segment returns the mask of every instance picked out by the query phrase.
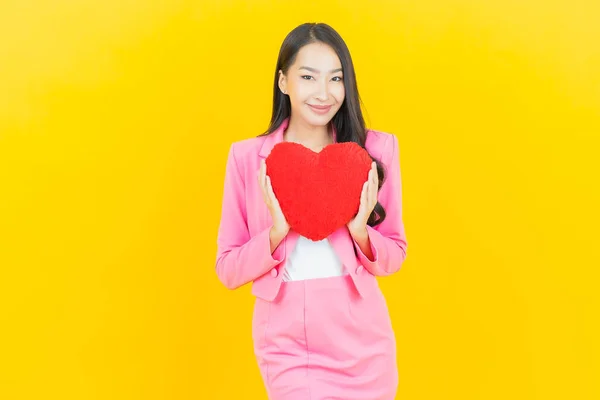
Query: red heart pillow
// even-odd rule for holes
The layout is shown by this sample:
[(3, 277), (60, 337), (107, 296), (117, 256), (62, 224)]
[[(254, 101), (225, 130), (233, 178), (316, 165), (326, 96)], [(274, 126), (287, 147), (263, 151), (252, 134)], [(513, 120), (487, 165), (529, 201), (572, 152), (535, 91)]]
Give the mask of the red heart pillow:
[(268, 175), (271, 179), (272, 187), (290, 227), (298, 233), (314, 241), (322, 240), (351, 220), (358, 212), (362, 187), (367, 180), (372, 161), (366, 150), (354, 142), (347, 142), (330, 144), (317, 153), (298, 143), (292, 142), (281, 142), (274, 146), (266, 161)]

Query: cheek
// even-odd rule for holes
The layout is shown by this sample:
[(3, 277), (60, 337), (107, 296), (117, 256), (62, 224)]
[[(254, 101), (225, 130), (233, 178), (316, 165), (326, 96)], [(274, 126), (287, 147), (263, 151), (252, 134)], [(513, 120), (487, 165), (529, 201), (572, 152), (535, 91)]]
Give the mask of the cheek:
[(313, 97), (310, 91), (304, 90), (300, 88), (296, 88), (296, 90), (293, 95), (290, 99), (292, 107), (299, 110), (305, 108), (306, 104), (310, 103)]
[(338, 103), (342, 103), (345, 97), (345, 89), (343, 85), (340, 85), (340, 86), (333, 89), (332, 88), (331, 94), (335, 97), (338, 102)]
[(294, 85), (293, 89), (294, 97), (296, 101), (301, 102), (306, 101), (306, 100), (311, 98), (311, 89), (309, 85), (304, 84), (296, 84), (298, 85)]

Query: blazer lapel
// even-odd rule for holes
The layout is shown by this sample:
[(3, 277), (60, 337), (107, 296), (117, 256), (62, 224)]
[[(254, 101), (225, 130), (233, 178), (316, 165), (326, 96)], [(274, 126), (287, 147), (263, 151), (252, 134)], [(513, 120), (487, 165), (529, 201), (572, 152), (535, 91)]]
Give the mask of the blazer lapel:
[(259, 155), (262, 159), (268, 157), (268, 156), (275, 145), (283, 141), (283, 133), (287, 127), (289, 123), (289, 117), (282, 122), (282, 123), (275, 131), (265, 137), (265, 139), (259, 151)]
[(329, 241), (339, 258), (343, 265), (344, 265), (348, 268), (355, 267), (356, 261), (352, 239), (346, 227), (343, 226), (332, 233), (328, 238)]

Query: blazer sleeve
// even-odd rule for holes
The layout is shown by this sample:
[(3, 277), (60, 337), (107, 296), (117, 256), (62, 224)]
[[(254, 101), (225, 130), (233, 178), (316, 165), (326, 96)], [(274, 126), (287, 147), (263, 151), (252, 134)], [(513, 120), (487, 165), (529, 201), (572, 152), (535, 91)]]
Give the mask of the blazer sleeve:
[(357, 242), (353, 239), (356, 255), (361, 265), (374, 275), (379, 276), (389, 275), (398, 271), (406, 258), (407, 243), (402, 216), (402, 194), (398, 139), (391, 133), (385, 144), (381, 161), (386, 169), (386, 176), (385, 181), (378, 193), (378, 200), (387, 213), (384, 221), (374, 227), (367, 225), (367, 231), (374, 260), (370, 260), (362, 251)]
[(235, 143), (230, 146), (227, 160), (223, 192), (223, 198), (220, 223), (218, 228), (217, 243), (216, 272), (220, 281), (229, 289), (235, 289), (261, 276), (283, 261), (283, 240), (272, 254), (271, 252), (269, 235), (271, 226), (251, 238), (247, 223), (247, 211), (245, 199), (245, 182), (242, 174), (240, 173), (235, 155)]

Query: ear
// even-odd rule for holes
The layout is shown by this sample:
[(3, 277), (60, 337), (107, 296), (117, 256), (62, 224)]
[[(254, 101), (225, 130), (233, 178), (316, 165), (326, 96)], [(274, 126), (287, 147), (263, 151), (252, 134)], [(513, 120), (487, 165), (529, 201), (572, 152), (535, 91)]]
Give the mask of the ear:
[(279, 75), (278, 84), (279, 88), (282, 93), (286, 93), (287, 89), (287, 79), (285, 75), (283, 74), (282, 70), (279, 70)]

